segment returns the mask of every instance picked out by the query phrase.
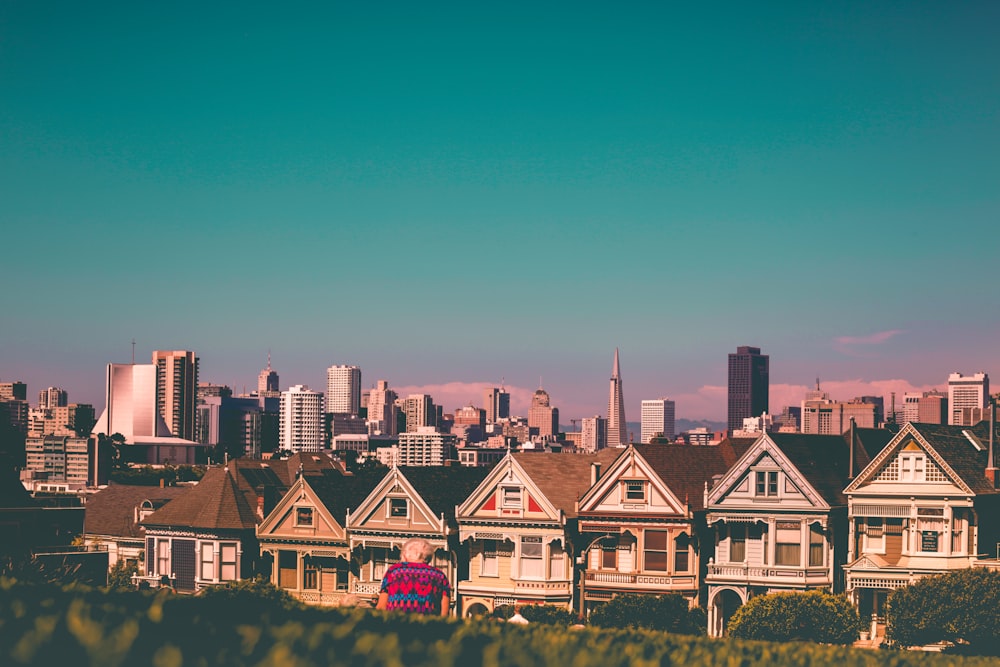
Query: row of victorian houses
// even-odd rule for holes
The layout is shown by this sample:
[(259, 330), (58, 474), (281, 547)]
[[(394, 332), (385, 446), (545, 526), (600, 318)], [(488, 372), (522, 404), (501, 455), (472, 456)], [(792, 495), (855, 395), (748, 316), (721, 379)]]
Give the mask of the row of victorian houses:
[(225, 581), (261, 575), (305, 602), (322, 605), (365, 603), (375, 598), (384, 569), (398, 558), (400, 546), (411, 537), (424, 537), (437, 548), (435, 562), (450, 577), (457, 615), (483, 614), (502, 604), (553, 604), (584, 613), (622, 593), (678, 593), (707, 609), (710, 634), (721, 635), (732, 612), (751, 597), (768, 592), (821, 589), (847, 593), (878, 629), (888, 592), (928, 574), (969, 567), (1000, 543), (1000, 502), (988, 423), (972, 427), (908, 424), (898, 432), (855, 428), (840, 436), (766, 433), (755, 439), (729, 439), (716, 446), (636, 445), (584, 455), (525, 452), (508, 454), (492, 468), (401, 468), (352, 474), (326, 456), (306, 454), (268, 463), (238, 459), (210, 471), (190, 490), (110, 487), (87, 502), (86, 540), (107, 545), (114, 558), (141, 560), (141, 580), (156, 587), (162, 580), (187, 593)]

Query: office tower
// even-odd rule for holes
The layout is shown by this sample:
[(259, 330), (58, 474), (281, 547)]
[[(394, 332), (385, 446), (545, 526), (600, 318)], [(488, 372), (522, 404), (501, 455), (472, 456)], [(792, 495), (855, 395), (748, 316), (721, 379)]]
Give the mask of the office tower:
[(619, 361), (619, 351), (617, 347), (614, 356), (612, 377), (610, 379), (610, 385), (607, 424), (608, 436), (608, 447), (621, 447), (629, 444), (628, 439), (627, 429)]
[(675, 402), (666, 398), (644, 400), (641, 403), (641, 442), (648, 445), (654, 436), (661, 436), (673, 441), (675, 434)]
[(496, 423), (502, 419), (510, 418), (510, 395), (502, 386), (498, 388), (494, 387), (487, 388), (484, 395), (484, 401), (486, 413), (486, 419), (487, 423)]
[(579, 447), (582, 452), (590, 453), (594, 453), (607, 447), (608, 425), (608, 421), (600, 415), (588, 418), (583, 418), (582, 421)]
[(358, 366), (338, 365), (327, 368), (327, 379), (326, 412), (355, 415), (359, 414), (360, 408), (361, 386), (361, 370)]
[(769, 391), (769, 355), (760, 355), (760, 348), (747, 346), (738, 346), (736, 353), (728, 354), (728, 430), (732, 432), (742, 428), (744, 418), (758, 416), (768, 411)]
[(19, 400), (23, 401), (27, 400), (27, 385), (22, 382), (16, 381), (14, 382), (0, 382), (0, 401), (4, 401)]
[(459, 408), (455, 411), (454, 418), (454, 425), (459, 426), (473, 426), (479, 428), (481, 432), (485, 432), (486, 416), (486, 410), (470, 405)]
[(426, 426), (407, 431), (399, 434), (399, 466), (443, 466), (447, 460), (455, 459), (454, 451), (457, 440), (455, 435), (438, 433), (433, 427)]
[[(987, 407), (989, 399), (989, 379), (986, 373), (981, 372), (971, 376), (964, 376), (960, 373), (953, 373), (948, 376), (948, 397), (949, 425), (973, 425), (965, 421), (971, 421), (972, 417), (967, 420), (963, 418), (963, 409), (979, 409), (981, 415), (983, 408)], [(974, 414), (974, 410), (970, 410), (968, 414)]]
[(324, 440), (324, 428), (323, 393), (311, 390), (305, 385), (296, 385), (281, 393), (280, 403), (279, 448), (296, 452), (317, 452), (322, 449)]
[[(857, 428), (877, 428), (881, 420), (880, 405), (868, 399), (872, 397), (858, 397), (846, 402), (833, 401), (823, 392), (823, 397), (810, 400), (804, 400), (801, 405), (801, 432), (810, 434), (838, 435), (848, 431), (852, 417)], [(814, 395), (815, 391), (808, 394)]]
[(92, 466), (96, 466), (96, 438), (61, 435), (30, 436), (25, 440), (26, 468), (45, 482), (70, 484), (76, 486), (86, 486), (92, 477)]
[(908, 393), (904, 394), (903, 415), (903, 423), (910, 422), (932, 424), (946, 424), (948, 419), (947, 395), (941, 392), (932, 391), (919, 393)]
[(367, 409), (367, 417), (369, 428), (369, 433), (377, 435), (383, 435), (392, 436), (397, 434), (395, 402), (398, 398), (396, 392), (389, 389), (387, 380), (378, 380), (374, 388), (370, 390)]
[(121, 433), (127, 442), (133, 443), (137, 438), (167, 436), (168, 432), (157, 411), (157, 366), (153, 364), (108, 364), (106, 378), (106, 407), (93, 428), (93, 434), (103, 433), (110, 436), (115, 433)]
[(558, 409), (550, 406), (550, 397), (544, 389), (540, 388), (533, 395), (528, 417), (528, 427), (538, 429), (538, 435), (544, 437), (553, 437), (559, 432)]
[(65, 407), (68, 403), (68, 395), (65, 390), (55, 387), (49, 387), (39, 392), (38, 407), (42, 409), (48, 409), (58, 407)]
[(280, 395), (279, 382), (279, 376), (271, 367), (271, 363), (270, 352), (268, 352), (267, 361), (267, 367), (260, 372), (258, 376), (257, 392), (258, 396), (271, 397), (275, 397)]
[(152, 361), (156, 368), (156, 400), (157, 410), (167, 427), (170, 435), (188, 440), (194, 440), (197, 409), (197, 395), (199, 360), (192, 351), (180, 350), (175, 351), (157, 350), (152, 352)]
[(437, 426), (437, 410), (430, 395), (424, 394), (413, 394), (404, 399), (402, 407), (405, 418), (405, 427), (407, 432), (415, 432), (418, 427), (430, 426), (431, 427)]

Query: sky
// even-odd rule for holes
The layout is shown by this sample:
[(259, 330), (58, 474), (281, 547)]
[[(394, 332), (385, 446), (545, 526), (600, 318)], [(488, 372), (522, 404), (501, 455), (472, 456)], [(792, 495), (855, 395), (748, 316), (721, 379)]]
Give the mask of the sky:
[(641, 398), (673, 397), (679, 418), (725, 420), (727, 354), (749, 344), (770, 355), (771, 409), (797, 403), (818, 378), (835, 399), (945, 387), (948, 373), (1000, 372), (1000, 303), (996, 266), (1000, 209), (1000, 4), (994, 2), (556, 3), (80, 3), (0, 1), (0, 265), (6, 278), (0, 297), (0, 381), (25, 380), (32, 400), (44, 386), (63, 386), (72, 400), (103, 406), (104, 366), (132, 359), (147, 363), (154, 349), (192, 349), (201, 357), (201, 380), (252, 388), (269, 352), (282, 383), (324, 388), (327, 365), (360, 365), (365, 388), (382, 378), (401, 391), (428, 391), (447, 410), (482, 401), (483, 387), (504, 381), (520, 414), (541, 382), (563, 420), (606, 413), (613, 349), (620, 348), (626, 413), (636, 421)]

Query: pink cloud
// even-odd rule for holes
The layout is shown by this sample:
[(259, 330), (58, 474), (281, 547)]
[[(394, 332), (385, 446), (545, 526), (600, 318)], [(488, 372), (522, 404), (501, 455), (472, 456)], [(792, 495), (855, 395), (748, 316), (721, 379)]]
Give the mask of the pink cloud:
[(883, 343), (896, 336), (905, 332), (902, 330), (894, 329), (874, 333), (866, 336), (842, 336), (835, 339), (835, 342), (840, 345), (875, 345)]

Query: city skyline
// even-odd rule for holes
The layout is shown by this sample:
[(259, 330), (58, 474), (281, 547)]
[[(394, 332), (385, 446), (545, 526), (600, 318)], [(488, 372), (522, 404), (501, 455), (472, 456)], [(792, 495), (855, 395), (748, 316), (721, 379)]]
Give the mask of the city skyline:
[(300, 383), (321, 390), (330, 364), (357, 364), (366, 389), (382, 378), (400, 395), (427, 393), (448, 410), (481, 402), (484, 388), (505, 382), (514, 412), (524, 416), (540, 375), (564, 423), (607, 411), (607, 357), (617, 346), (627, 360), (627, 413), (636, 417), (641, 400), (669, 395), (680, 418), (726, 421), (726, 353), (746, 344), (770, 354), (770, 409), (797, 404), (818, 378), (835, 399), (888, 394), (947, 389), (948, 374), (1000, 373), (1000, 291), (991, 289), (995, 227), (1000, 211), (1000, 85), (990, 64), (1000, 61), (997, 3), (808, 6), (796, 2), (718, 7), (644, 5), (615, 10), (595, 3), (542, 7), (451, 4), (377, 12), (375, 7), (324, 6), (305, 13), (250, 2), (238, 14), (219, 6), (157, 8), (120, 2), (100, 13), (87, 6), (14, 3), (0, 9), (0, 79), (6, 96), (0, 118), (0, 214), (5, 234), (0, 256), (9, 285), (0, 295), (0, 381), (23, 380), (32, 393), (53, 385), (102, 410), (105, 368), (155, 349), (196, 351), (202, 380), (253, 390), (269, 349), (283, 389)]

